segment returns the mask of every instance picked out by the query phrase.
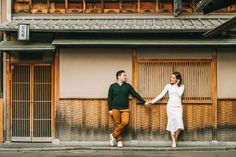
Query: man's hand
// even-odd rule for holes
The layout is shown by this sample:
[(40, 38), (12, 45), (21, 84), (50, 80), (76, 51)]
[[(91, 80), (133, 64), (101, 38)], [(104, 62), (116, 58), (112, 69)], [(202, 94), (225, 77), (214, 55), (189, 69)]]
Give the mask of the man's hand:
[(112, 117), (113, 115), (113, 113), (111, 109), (109, 112), (109, 113)]
[(152, 104), (152, 102), (151, 101), (147, 101), (145, 104), (146, 107), (150, 107)]

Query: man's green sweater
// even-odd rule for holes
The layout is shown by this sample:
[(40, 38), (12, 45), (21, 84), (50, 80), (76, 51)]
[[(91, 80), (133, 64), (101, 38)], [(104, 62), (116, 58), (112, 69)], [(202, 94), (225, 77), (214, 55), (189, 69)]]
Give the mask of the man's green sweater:
[(129, 96), (130, 94), (135, 97), (142, 103), (144, 104), (146, 101), (135, 91), (131, 85), (127, 83), (122, 83), (124, 84), (120, 85), (117, 83), (113, 83), (110, 87), (108, 93), (108, 105), (109, 111), (113, 109), (128, 109), (129, 107)]

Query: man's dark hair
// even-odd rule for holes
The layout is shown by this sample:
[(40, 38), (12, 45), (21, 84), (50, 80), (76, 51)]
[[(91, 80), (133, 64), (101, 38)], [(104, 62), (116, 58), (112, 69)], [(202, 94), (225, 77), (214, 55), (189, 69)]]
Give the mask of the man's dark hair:
[(116, 76), (117, 80), (119, 75), (120, 77), (122, 73), (126, 73), (125, 72), (124, 70), (120, 70), (116, 73)]

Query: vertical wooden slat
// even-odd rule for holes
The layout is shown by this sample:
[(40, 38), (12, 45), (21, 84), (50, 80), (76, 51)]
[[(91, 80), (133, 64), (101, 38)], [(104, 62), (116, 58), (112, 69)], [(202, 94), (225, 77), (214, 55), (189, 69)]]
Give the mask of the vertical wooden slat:
[(30, 132), (31, 142), (34, 135), (33, 134), (34, 118), (34, 102), (35, 104), (34, 99), (34, 66), (30, 66)]
[(217, 51), (218, 50), (214, 49), (212, 51), (212, 86), (211, 84), (212, 88), (211, 90), (212, 92), (213, 108), (212, 107), (213, 112), (213, 116), (212, 114), (213, 120), (213, 140), (216, 140), (217, 136)]

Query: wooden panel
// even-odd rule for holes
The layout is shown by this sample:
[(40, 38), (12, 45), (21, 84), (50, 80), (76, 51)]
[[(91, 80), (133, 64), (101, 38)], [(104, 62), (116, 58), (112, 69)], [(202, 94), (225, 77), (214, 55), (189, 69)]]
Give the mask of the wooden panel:
[(86, 2), (85, 14), (86, 13), (102, 13), (102, 4), (99, 2), (93, 2), (95, 3), (91, 2)]
[(48, 5), (47, 0), (39, 1), (35, 1), (33, 0), (32, 2), (31, 9), (31, 13), (36, 14), (44, 14), (48, 13)]
[(13, 66), (12, 64), (11, 68), (12, 72), (12, 121), (12, 137), (30, 137), (30, 121), (31, 123), (30, 116), (31, 105), (30, 96), (30, 66), (23, 66), (25, 65), (19, 66)]
[(50, 5), (50, 10), (49, 8), (50, 13), (60, 13), (58, 14), (62, 13), (65, 13), (66, 8), (65, 3), (65, 1), (63, 0), (58, 0), (60, 1), (51, 2)]
[[(109, 141), (109, 135), (113, 129), (113, 121), (111, 117), (108, 113), (107, 100), (99, 100), (93, 99), (95, 100), (77, 99), (64, 99), (60, 101), (59, 120), (60, 126), (58, 130), (59, 132), (59, 138), (63, 141)], [(127, 130), (125, 133), (125, 140), (129, 140), (131, 135), (130, 127), (128, 125)]]
[(83, 7), (84, 3), (83, 5), (83, 0), (75, 1), (68, 0), (68, 4), (67, 13), (83, 13)]
[(158, 3), (158, 12), (161, 13), (172, 13), (173, 11), (173, 3), (167, 2), (160, 2), (162, 3)]
[(141, 0), (140, 7), (141, 14), (142, 13), (155, 13), (156, 11), (156, 1), (154, 0)]
[(128, 1), (122, 1), (122, 12), (125, 13), (137, 13), (138, 5), (137, 1), (133, 0), (135, 1), (130, 0), (132, 1), (126, 0)]
[(194, 10), (193, 5), (194, 4), (183, 2), (182, 1), (183, 6), (182, 4), (182, 12), (185, 13), (193, 13), (193, 8)]
[[(166, 130), (167, 121), (166, 112), (166, 104), (157, 104), (159, 105), (154, 105), (150, 110), (141, 105), (137, 105), (137, 109), (136, 113), (137, 117), (137, 131), (136, 129), (137, 135), (137, 139), (135, 140), (146, 141), (157, 141), (170, 140), (169, 132), (167, 131)], [(208, 104), (203, 104), (199, 105), (195, 104), (184, 104), (183, 107), (183, 118), (185, 130), (181, 132), (180, 139), (178, 140), (191, 141), (207, 141), (212, 139), (212, 118), (208, 116), (212, 114), (212, 106)]]
[(14, 8), (14, 12), (17, 13), (30, 13), (30, 4), (28, 3), (15, 3)]
[(120, 11), (121, 7), (120, 9), (120, 1), (118, 0), (111, 1), (113, 0), (109, 1), (111, 0), (104, 0), (104, 13), (120, 13), (121, 9)]
[(51, 66), (35, 66), (34, 69), (34, 86), (33, 90), (34, 90), (33, 98), (34, 102), (33, 111), (33, 138), (38, 138), (51, 137), (51, 116), (52, 96), (52, 81), (51, 70)]
[(217, 140), (224, 141), (236, 141), (236, 113), (235, 115), (236, 109), (236, 100), (234, 99), (220, 99), (222, 100), (218, 100), (217, 113)]
[[(213, 117), (212, 96), (211, 79), (212, 81), (212, 64), (211, 60), (138, 60), (138, 88), (141, 95), (148, 99), (152, 99), (156, 96), (163, 90), (165, 85), (169, 83), (170, 77), (173, 71), (178, 71), (182, 74), (183, 78), (183, 82), (185, 86), (185, 90), (183, 98), (183, 110), (184, 108), (183, 117), (185, 129), (181, 134), (180, 140), (191, 141), (201, 141), (212, 140)], [(161, 100), (157, 105), (155, 105), (149, 110), (142, 106), (137, 105), (136, 116), (137, 125), (136, 126), (137, 140), (155, 140), (159, 141), (166, 140), (170, 140), (169, 134), (166, 130), (167, 117), (166, 116), (166, 111), (167, 95), (162, 102)], [(185, 103), (190, 102), (192, 103)]]
[[(207, 60), (206, 61), (188, 60), (139, 60), (139, 66), (138, 81), (139, 79), (138, 88), (141, 95), (148, 99), (151, 99), (155, 97), (164, 89), (165, 85), (169, 83), (170, 77), (173, 71), (179, 71), (182, 75), (183, 81), (185, 88), (184, 94), (182, 100), (185, 101), (191, 100), (195, 102), (208, 102), (212, 100), (211, 89), (212, 72), (211, 65), (211, 61)], [(167, 100), (166, 96), (163, 100)]]
[[(112, 119), (108, 114), (107, 103), (107, 99), (61, 99), (60, 101), (59, 120), (60, 126), (57, 131), (59, 132), (59, 138), (63, 141), (109, 141), (109, 133), (111, 133), (113, 129), (113, 123)], [(142, 105), (138, 104), (134, 109), (132, 104), (130, 107), (131, 111), (130, 121), (129, 125), (124, 133), (124, 138), (127, 142), (129, 140), (150, 141), (158, 141), (169, 140), (169, 134), (166, 130), (166, 104), (162, 104), (154, 105), (150, 110)], [(185, 130), (181, 133), (180, 140), (189, 141), (208, 141), (212, 140), (212, 117), (208, 115), (212, 115), (212, 105), (206, 104), (184, 104), (183, 107), (184, 111), (183, 118), (184, 122)], [(132, 124), (134, 121), (136, 124)]]

